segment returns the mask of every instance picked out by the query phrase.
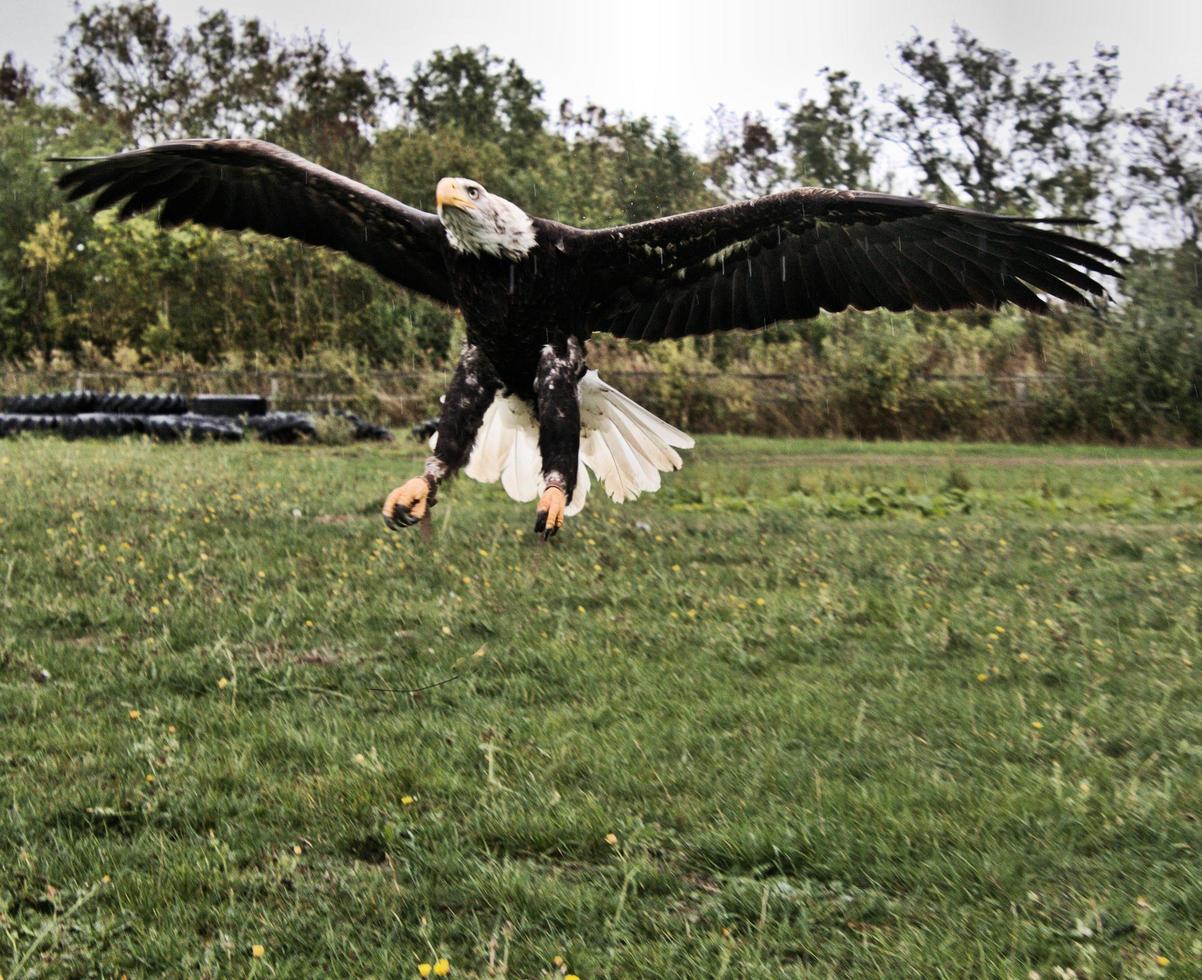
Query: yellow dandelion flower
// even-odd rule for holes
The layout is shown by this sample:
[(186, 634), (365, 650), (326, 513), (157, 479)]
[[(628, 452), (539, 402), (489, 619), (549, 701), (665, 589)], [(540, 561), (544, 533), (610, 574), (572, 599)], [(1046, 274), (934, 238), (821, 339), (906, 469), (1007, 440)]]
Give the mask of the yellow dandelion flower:
[(433, 971), (436, 976), (446, 976), (451, 972), (451, 968), (449, 962), (445, 957), (437, 961), (434, 966)]
[(1031, 723), (1031, 727), (1036, 730), (1042, 729), (1043, 725), (1041, 721), (1034, 721)]
[(223, 690), (228, 686), (229, 682), (228, 678), (224, 677), (218, 678), (217, 684), (218, 688)]
[(430, 976), (433, 968), (431, 964), (422, 962), (418, 966), (418, 971), (420, 976), (424, 978)]
[(678, 564), (673, 564), (670, 569), (674, 572), (680, 572), (682, 567)]
[(253, 958), (258, 959), (263, 958), (265, 951), (265, 947), (260, 944), (254, 944), (251, 949), (251, 954)]
[(552, 960), (553, 965), (558, 968), (562, 968), (565, 962), (563, 957), (557, 954)]
[(569, 974), (564, 977), (564, 980), (581, 980), (578, 976), (574, 974)]
[(155, 782), (155, 778), (152, 773), (145, 776), (145, 782), (148, 784), (152, 784)]
[(1022, 663), (1027, 663), (1030, 659), (1030, 655), (1026, 652), (1021, 652), (1018, 656), (1018, 660)]
[(1004, 627), (1000, 625), (995, 627), (995, 632), (999, 634), (1004, 634), (1006, 631)]
[(578, 605), (577, 608), (578, 613), (582, 614), (586, 614), (586, 609), (582, 605)]
[(441, 629), (441, 633), (446, 636), (452, 635), (452, 631), (450, 627), (444, 625)]
[(403, 806), (409, 806), (413, 804), (415, 800), (413, 796), (409, 795), (405, 795), (401, 797), (401, 802)]
[(358, 764), (364, 764), (366, 761), (366, 756), (362, 753), (357, 753), (354, 757), (354, 761)]
[(108, 873), (102, 876), (101, 881), (104, 885), (111, 882), (111, 877)]
[(766, 605), (766, 600), (762, 597), (757, 597), (756, 602), (756, 606), (762, 606)]
[(1167, 967), (1170, 963), (1170, 959), (1163, 955), (1158, 955), (1156, 958), (1156, 962), (1158, 966), (1163, 967)]
[(130, 709), (128, 713), (129, 720), (138, 720), (140, 717), (140, 711), (137, 709)]
[(989, 678), (989, 674), (985, 672), (982, 672), (977, 675), (976, 679), (981, 683), (987, 682)]
[(610, 832), (605, 837), (605, 842), (611, 846), (616, 846), (618, 842), (618, 839), (615, 833)]

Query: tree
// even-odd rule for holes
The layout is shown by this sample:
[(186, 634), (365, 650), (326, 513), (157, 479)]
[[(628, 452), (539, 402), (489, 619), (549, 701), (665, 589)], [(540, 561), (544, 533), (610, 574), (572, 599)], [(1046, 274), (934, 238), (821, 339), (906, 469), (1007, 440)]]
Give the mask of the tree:
[(1131, 114), (1129, 121), (1131, 129), (1126, 148), (1130, 161), (1127, 172), (1135, 199), (1148, 215), (1171, 226), (1180, 243), (1192, 247), (1195, 259), (1202, 250), (1202, 90), (1179, 79), (1175, 84), (1158, 87), (1150, 96), (1145, 106)]
[(1007, 52), (985, 46), (967, 31), (957, 26), (950, 54), (918, 33), (898, 47), (899, 59), (912, 78), (910, 87), (890, 86), (882, 89), (882, 98), (892, 109), (883, 120), (885, 134), (905, 151), (925, 190), (943, 201), (965, 203), (988, 211), (1100, 213), (1113, 174), (1117, 116), (1112, 106), (1118, 78), (1117, 49), (1097, 47), (1093, 66), (1084, 69), (1074, 61), (1064, 70), (1043, 63), (1022, 76), (1017, 59)]
[(33, 70), (24, 62), (18, 64), (14, 52), (6, 53), (0, 65), (0, 103), (13, 105), (27, 101), (37, 96), (39, 91), (34, 79)]
[(521, 160), (529, 151), (529, 145), (541, 133), (547, 117), (539, 104), (543, 91), (541, 84), (530, 79), (516, 62), (493, 55), (486, 46), (467, 49), (457, 47), (435, 52), (427, 62), (417, 64), (405, 85), (403, 100), (408, 122), (413, 126), (434, 129), (458, 125), (470, 138), (490, 140), (504, 146), (511, 157)]
[(276, 139), (327, 164), (354, 174), (368, 153), (370, 132), (378, 125), (382, 111), (400, 98), (396, 82), (383, 68), (372, 71), (360, 69), (346, 51), (334, 51), (320, 35), (287, 40), (264, 27), (257, 18), (233, 19), (225, 10), (202, 14), (197, 27), (176, 30), (154, 0), (135, 0), (77, 10), (62, 43), (58, 72), (85, 114), (113, 120), (132, 142), (195, 136), (252, 136)]
[(567, 100), (560, 105), (558, 124), (560, 142), (549, 148), (548, 167), (554, 182), (551, 187), (550, 212), (569, 222), (594, 226), (639, 221), (716, 203), (706, 188), (706, 169), (685, 145), (683, 137), (671, 124), (661, 130), (649, 117), (607, 112), (604, 108), (590, 103), (577, 112)]
[(857, 189), (870, 188), (880, 143), (875, 133), (877, 116), (859, 82), (850, 78), (847, 72), (825, 67), (819, 72), (825, 87), (825, 99), (821, 101), (801, 93), (797, 107), (781, 106), (788, 114), (784, 126), (784, 142), (790, 152), (793, 178), (797, 183)]
[(741, 117), (721, 105), (714, 113), (708, 148), (710, 156), (709, 167), (711, 182), (729, 200), (759, 197), (783, 188), (788, 170), (781, 156), (781, 145), (771, 125), (761, 112), (744, 113)]

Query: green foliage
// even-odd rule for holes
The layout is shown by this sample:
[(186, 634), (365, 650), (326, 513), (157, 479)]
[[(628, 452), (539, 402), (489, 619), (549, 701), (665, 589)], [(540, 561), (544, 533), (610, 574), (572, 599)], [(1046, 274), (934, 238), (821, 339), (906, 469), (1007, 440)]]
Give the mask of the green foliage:
[(803, 184), (858, 189), (874, 189), (872, 180), (881, 143), (875, 132), (876, 114), (859, 82), (850, 78), (847, 72), (827, 67), (820, 72), (826, 96), (820, 101), (803, 93), (798, 105), (790, 109), (785, 124), (785, 139), (792, 156), (792, 172), (795, 180)]
[(1129, 171), (1132, 194), (1136, 202), (1156, 219), (1168, 221), (1187, 244), (1192, 244), (1195, 255), (1202, 251), (1202, 90), (1179, 80), (1173, 84), (1160, 86), (1151, 94), (1144, 107), (1132, 114), (1130, 136), (1126, 148), (1130, 158)]
[[(13, 53), (0, 63), (0, 295), (0, 359), (63, 363), (121, 357), (147, 364), (265, 363), (310, 366), (326, 358), (386, 368), (443, 368), (463, 328), (456, 314), (398, 290), (343, 257), (287, 243), (187, 228), (165, 233), (143, 219), (122, 226), (62, 201), (46, 156), (108, 152), (136, 141), (187, 134), (266, 136), (428, 210), (442, 175), (471, 175), (532, 213), (588, 227), (637, 221), (804, 183), (883, 188), (912, 177), (937, 198), (1010, 211), (1069, 211), (1103, 217), (1149, 247), (1136, 249), (1118, 302), (1102, 316), (1057, 311), (1051, 319), (985, 314), (831, 317), (639, 350), (595, 342), (597, 362), (608, 370), (657, 371), (623, 383), (670, 415), (709, 430), (1013, 438), (1202, 439), (1199, 397), (1199, 97), (1188, 84), (1162, 86), (1126, 120), (1113, 110), (1117, 55), (1100, 48), (1089, 65), (1022, 67), (1012, 56), (957, 28), (951, 48), (917, 34), (898, 47), (911, 78), (872, 101), (857, 81), (836, 68), (822, 69), (817, 87), (773, 114), (722, 110), (706, 157), (695, 155), (675, 128), (594, 105), (543, 107), (541, 85), (516, 64), (483, 48), (436, 51), (404, 80), (366, 69), (319, 37), (283, 38), (255, 19), (206, 11), (197, 26), (177, 27), (153, 0), (134, 0), (79, 9), (64, 40), (61, 69), (73, 105), (54, 103)], [(910, 173), (884, 173), (878, 163), (885, 139), (905, 148)]]
[(1088, 70), (1073, 62), (1064, 70), (1040, 63), (1024, 77), (1015, 58), (1005, 51), (988, 47), (963, 28), (954, 27), (953, 51), (945, 54), (938, 42), (917, 34), (899, 46), (898, 53), (911, 78), (911, 85), (887, 88), (883, 93), (892, 109), (882, 121), (889, 137), (907, 150), (911, 163), (921, 172), (923, 187), (937, 198), (990, 211), (1072, 213), (1096, 217), (1115, 178), (1114, 147), (1118, 120), (1113, 104), (1118, 82), (1117, 49), (1097, 48), (1093, 65)]

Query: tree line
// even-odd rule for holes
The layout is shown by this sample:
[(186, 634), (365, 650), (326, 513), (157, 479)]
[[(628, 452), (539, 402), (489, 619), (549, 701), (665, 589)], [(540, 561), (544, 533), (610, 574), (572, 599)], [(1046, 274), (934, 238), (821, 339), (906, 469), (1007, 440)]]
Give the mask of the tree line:
[[(52, 85), (41, 79), (12, 51), (0, 65), (0, 361), (48, 363), (187, 364), (247, 363), (438, 367), (454, 354), (461, 326), (453, 314), (394, 288), (344, 257), (292, 243), (186, 227), (167, 232), (142, 217), (122, 224), (62, 201), (48, 156), (97, 154), (182, 136), (250, 136), (268, 139), (431, 211), (435, 182), (445, 174), (469, 174), (530, 212), (587, 227), (634, 221), (806, 184), (891, 190), (1004, 213), (1081, 215), (1097, 222), (1091, 233), (1124, 249), (1133, 260), (1111, 306), (1101, 311), (1060, 311), (1049, 320), (1013, 314), (853, 314), (624, 352), (601, 344), (607, 362), (651, 365), (665, 371), (796, 366), (849, 379), (847, 397), (863, 407), (863, 433), (888, 432), (933, 375), (1054, 373), (1080, 380), (1047, 411), (1047, 434), (1119, 438), (1202, 438), (1202, 284), (1202, 90), (1182, 81), (1166, 81), (1132, 111), (1118, 109), (1119, 50), (1099, 46), (1087, 63), (1024, 65), (961, 28), (945, 43), (916, 33), (896, 45), (903, 80), (873, 93), (836, 65), (787, 101), (751, 112), (716, 111), (705, 151), (697, 153), (675, 126), (590, 104), (546, 106), (542, 86), (517, 64), (484, 48), (437, 50), (402, 79), (383, 67), (366, 69), (319, 34), (285, 38), (255, 19), (202, 10), (195, 25), (179, 27), (151, 0), (78, 7), (61, 44)], [(964, 432), (962, 416), (923, 404), (925, 434)]]

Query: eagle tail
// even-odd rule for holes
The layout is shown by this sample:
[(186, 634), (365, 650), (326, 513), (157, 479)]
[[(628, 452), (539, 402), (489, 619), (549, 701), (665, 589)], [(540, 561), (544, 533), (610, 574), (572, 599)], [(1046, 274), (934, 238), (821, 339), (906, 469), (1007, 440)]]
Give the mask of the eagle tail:
[[(640, 493), (657, 491), (661, 484), (660, 473), (679, 469), (683, 463), (677, 449), (693, 448), (693, 438), (660, 419), (600, 379), (591, 369), (580, 380), (581, 438), (577, 482), (565, 513), (570, 517), (582, 511), (590, 486), (590, 469), (612, 499), (619, 502), (635, 499)], [(531, 501), (543, 491), (538, 440), (538, 421), (531, 407), (517, 396), (498, 394), (484, 416), (464, 473), (479, 482), (499, 482), (514, 500)]]

